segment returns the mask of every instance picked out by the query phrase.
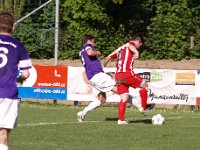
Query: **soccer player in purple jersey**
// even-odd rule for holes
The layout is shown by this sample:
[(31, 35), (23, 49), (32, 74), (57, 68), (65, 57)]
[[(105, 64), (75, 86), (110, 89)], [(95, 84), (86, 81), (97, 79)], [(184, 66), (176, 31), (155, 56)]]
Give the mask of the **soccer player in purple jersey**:
[(27, 51), (23, 44), (11, 36), (12, 32), (14, 29), (14, 16), (11, 14), (7, 12), (2, 12), (4, 13), (0, 13), (0, 150), (8, 150), (8, 142), (9, 134), (12, 129), (16, 127), (17, 124), (18, 112), (20, 100), (18, 97), (17, 83), (18, 79), (18, 68), (23, 72), (19, 78), (20, 82), (22, 82), (29, 77), (29, 70), (27, 70), (31, 68), (31, 61)]
[(91, 86), (93, 92), (97, 98), (97, 99), (91, 102), (88, 106), (84, 108), (84, 110), (77, 113), (77, 117), (79, 122), (83, 122), (86, 114), (91, 111), (98, 107), (102, 104), (106, 102), (106, 92), (111, 91), (117, 93), (117, 91), (115, 86), (115, 82), (110, 76), (105, 73), (104, 72), (101, 63), (98, 58), (101, 54), (100, 52), (95, 50), (94, 45), (95, 47), (95, 40), (93, 36), (91, 35), (83, 35), (82, 40), (82, 45), (83, 45), (80, 52), (80, 58), (85, 68), (86, 74), (87, 77)]
[[(102, 104), (106, 102), (106, 92), (113, 91), (111, 92), (117, 93), (117, 90), (115, 86), (116, 84), (114, 79), (103, 71), (103, 68), (98, 58), (101, 54), (100, 52), (95, 50), (94, 45), (95, 47), (95, 40), (93, 36), (91, 35), (83, 35), (82, 40), (82, 45), (83, 45), (80, 52), (80, 58), (85, 68), (86, 76), (88, 80), (88, 84), (90, 84), (92, 91), (97, 98), (97, 99), (91, 102), (88, 106), (84, 108), (84, 110), (77, 113), (77, 118), (79, 122), (83, 122), (87, 113), (93, 110), (98, 107)], [(130, 104), (132, 104), (138, 108), (140, 108), (140, 106), (132, 103), (132, 97), (130, 94), (128, 100)], [(118, 120), (118, 124), (129, 124), (124, 120)], [(151, 109), (155, 106), (153, 106), (149, 105), (150, 109)]]

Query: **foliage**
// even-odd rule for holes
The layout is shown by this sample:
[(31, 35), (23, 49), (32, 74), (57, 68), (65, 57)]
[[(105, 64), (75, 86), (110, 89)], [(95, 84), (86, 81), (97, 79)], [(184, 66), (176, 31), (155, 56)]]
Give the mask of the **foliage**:
[[(140, 59), (172, 59), (177, 60), (195, 58), (200, 58), (200, 35), (199, 37), (200, 20), (199, 16), (200, 12), (200, 1), (196, 0), (123, 0), (89, 0), (85, 1), (79, 0), (60, 0), (60, 17), (59, 40), (59, 59), (78, 59), (81, 46), (81, 38), (83, 34), (91, 34), (95, 36), (97, 45), (96, 49), (100, 50), (102, 53), (102, 59), (123, 43), (131, 40), (131, 36), (138, 33), (143, 35), (145, 40), (143, 48), (140, 51)], [(32, 58), (50, 58), (54, 57), (54, 41), (55, 11), (55, 0), (42, 9), (29, 17), (18, 25), (17, 29), (14, 33), (14, 36), (22, 41), (30, 52)], [(5, 9), (12, 10), (17, 19), (26, 15), (33, 10), (43, 4), (47, 0), (14, 0), (12, 1), (4, 1), (0, 2), (0, 10)], [(195, 42), (194, 48), (190, 49), (190, 44), (189, 37), (194, 36)]]
[(152, 23), (149, 25), (148, 30), (148, 35), (146, 39), (146, 45), (148, 49), (149, 47), (149, 52), (145, 52), (154, 58), (157, 59), (170, 59), (179, 60), (184, 59), (189, 57), (189, 36), (193, 34), (193, 33), (196, 29), (195, 21), (197, 21), (193, 17), (193, 13), (191, 8), (190, 8), (188, 4), (188, 0), (178, 0), (174, 1), (157, 1), (156, 6), (155, 4), (156, 10), (156, 16), (152, 18)]
[(198, 29), (194, 37), (194, 47), (190, 50), (191, 58), (200, 58), (200, 29)]
[(56, 14), (55, 13), (55, 9), (52, 9), (55, 7), (53, 3), (51, 3), (51, 4), (39, 11), (39, 15), (30, 17), (18, 25), (17, 26), (15, 33), (14, 31), (14, 36), (23, 42), (23, 43), (29, 51), (30, 54), (32, 58), (39, 58), (37, 59), (44, 58), (52, 58), (54, 55), (54, 29), (55, 23), (54, 18), (56, 17), (50, 13)]
[[(126, 0), (122, 3), (118, 0), (119, 4), (113, 3), (113, 0), (102, 1), (104, 0), (94, 1), (90, 0), (86, 1), (76, 0), (68, 0), (63, 2), (61, 14), (64, 25), (63, 25), (66, 35), (63, 42), (62, 40), (60, 44), (61, 48), (60, 57), (64, 59), (68, 58), (77, 59), (78, 57), (79, 50), (81, 46), (81, 39), (82, 35), (86, 33), (94, 35), (97, 39), (97, 49), (102, 51), (104, 57), (114, 50), (123, 43), (131, 39), (131, 35), (138, 32), (142, 33), (145, 29), (141, 25), (146, 19), (141, 16), (138, 16), (139, 12), (134, 15), (130, 14), (134, 14), (133, 10), (140, 10), (139, 6), (143, 2), (136, 1), (140, 4), (135, 5), (135, 1), (131, 2)], [(128, 11), (129, 17), (127, 17), (126, 15)], [(133, 18), (137, 18), (137, 20), (133, 21)], [(126, 19), (124, 22), (124, 16), (126, 16)], [(129, 7), (128, 10), (124, 8)], [(72, 57), (68, 55), (71, 53)], [(114, 15), (118, 13), (120, 15)]]
[[(63, 29), (67, 35), (62, 40), (60, 44), (61, 46), (61, 54), (60, 56), (65, 58), (69, 56), (74, 59), (78, 58), (78, 54), (81, 46), (81, 38), (83, 34), (93, 34), (96, 38), (99, 32), (100, 32), (101, 28), (105, 28), (109, 23), (109, 19), (107, 15), (103, 12), (104, 8), (100, 5), (99, 6), (98, 1), (94, 1), (90, 0), (86, 1), (87, 2), (80, 0), (68, 0), (63, 3), (61, 10), (61, 14), (63, 22), (62, 23)], [(64, 23), (68, 25), (67, 26), (63, 25)], [(68, 55), (71, 54), (72, 56)], [(67, 44), (67, 46), (64, 45)]]
[(3, 0), (1, 1), (0, 2), (0, 12), (5, 11), (9, 11), (13, 13), (13, 15), (14, 13), (17, 20), (20, 16), (24, 6), (25, 2), (25, 0), (11, 0), (13, 1), (9, 0)]

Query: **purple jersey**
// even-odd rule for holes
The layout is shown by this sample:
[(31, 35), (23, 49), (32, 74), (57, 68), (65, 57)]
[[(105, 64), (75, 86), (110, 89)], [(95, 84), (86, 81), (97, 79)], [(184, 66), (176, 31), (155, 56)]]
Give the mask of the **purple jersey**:
[(90, 44), (88, 44), (84, 45), (81, 49), (80, 56), (80, 58), (85, 68), (86, 72), (86, 74), (89, 80), (96, 74), (102, 72), (104, 72), (102, 66), (100, 62), (96, 56), (88, 56), (87, 52), (85, 52), (89, 49), (93, 49), (94, 51), (94, 47)]
[(18, 93), (17, 88), (17, 84), (18, 68), (18, 66), (21, 70), (31, 68), (31, 63), (30, 58), (27, 51), (23, 45), (23, 44), (19, 42), (19, 41), (8, 35), (6, 35), (0, 34), (0, 98), (8, 98), (13, 99), (17, 98)]

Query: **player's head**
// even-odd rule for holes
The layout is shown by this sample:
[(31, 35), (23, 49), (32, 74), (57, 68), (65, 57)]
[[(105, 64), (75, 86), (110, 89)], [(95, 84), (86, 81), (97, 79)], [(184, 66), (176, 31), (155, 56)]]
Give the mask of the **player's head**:
[(135, 47), (138, 48), (140, 48), (143, 44), (143, 40), (140, 35), (135, 35), (133, 38), (134, 44), (135, 42)]
[(82, 45), (88, 44), (92, 44), (94, 46), (95, 45), (95, 41), (94, 36), (86, 34), (82, 36)]
[(15, 20), (13, 15), (11, 13), (7, 12), (3, 12), (1, 13), (0, 14), (0, 32), (7, 33), (12, 33), (14, 25), (14, 20)]

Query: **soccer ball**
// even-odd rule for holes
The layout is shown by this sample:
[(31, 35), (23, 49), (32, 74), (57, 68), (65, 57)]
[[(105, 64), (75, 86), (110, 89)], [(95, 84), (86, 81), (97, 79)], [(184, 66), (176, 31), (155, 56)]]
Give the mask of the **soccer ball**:
[(164, 123), (165, 119), (161, 114), (157, 114), (153, 116), (152, 119), (152, 124), (155, 125), (162, 125)]

